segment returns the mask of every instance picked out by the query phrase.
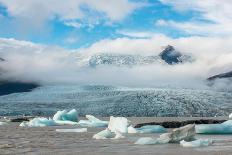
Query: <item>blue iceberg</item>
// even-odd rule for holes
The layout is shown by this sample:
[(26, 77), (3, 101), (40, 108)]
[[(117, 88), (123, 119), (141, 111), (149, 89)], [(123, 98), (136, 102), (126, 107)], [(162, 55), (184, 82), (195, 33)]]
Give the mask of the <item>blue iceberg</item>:
[(196, 125), (195, 127), (196, 133), (201, 134), (232, 134), (232, 120), (227, 120), (229, 121), (226, 121), (220, 124), (206, 124)]
[(157, 125), (147, 125), (143, 126), (139, 128), (135, 129), (137, 130), (137, 133), (165, 133), (167, 131), (163, 126)]
[(84, 127), (107, 127), (108, 125), (108, 121), (103, 121), (91, 115), (86, 115), (86, 118), (89, 120), (81, 120), (77, 123), (81, 126)]
[(49, 119), (42, 117), (37, 117), (39, 118), (35, 118), (29, 121), (30, 122), (25, 122), (25, 121), (20, 124), (19, 126), (22, 127), (41, 127), (50, 126), (54, 126), (58, 125), (55, 121), (49, 118)]
[(57, 112), (53, 117), (53, 120), (58, 121), (67, 121), (78, 122), (78, 115), (76, 110), (74, 109), (73, 109), (69, 111), (66, 110), (58, 111)]
[(154, 139), (150, 137), (141, 137), (143, 138), (139, 138), (135, 143), (135, 144), (140, 145), (152, 145), (159, 144), (159, 141), (156, 139)]

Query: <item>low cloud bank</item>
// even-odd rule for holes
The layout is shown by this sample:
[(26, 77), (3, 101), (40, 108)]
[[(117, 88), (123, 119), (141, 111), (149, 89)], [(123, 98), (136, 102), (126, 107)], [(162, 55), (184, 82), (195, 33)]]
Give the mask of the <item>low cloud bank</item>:
[[(28, 82), (37, 82), (43, 84), (67, 83), (86, 84), (99, 84), (112, 85), (149, 87), (162, 85), (167, 86), (195, 87), (204, 86), (205, 79), (212, 75), (232, 70), (232, 37), (223, 38), (201, 37), (191, 37), (174, 39), (161, 35), (156, 35), (152, 37), (144, 39), (138, 39), (120, 38), (112, 40), (102, 40), (94, 44), (87, 48), (73, 50), (69, 50), (58, 47), (47, 46), (24, 41), (20, 41), (12, 39), (0, 39), (0, 57), (5, 59), (6, 61), (0, 63), (1, 79), (7, 79)], [(97, 66), (95, 69), (87, 66), (88, 61), (91, 56), (98, 53), (108, 53), (146, 55), (158, 55), (162, 50), (162, 48), (168, 44), (172, 45), (179, 51), (183, 53), (187, 53), (191, 55), (195, 58), (195, 62), (175, 65), (169, 65), (162, 63), (148, 65), (129, 67), (103, 66)]]

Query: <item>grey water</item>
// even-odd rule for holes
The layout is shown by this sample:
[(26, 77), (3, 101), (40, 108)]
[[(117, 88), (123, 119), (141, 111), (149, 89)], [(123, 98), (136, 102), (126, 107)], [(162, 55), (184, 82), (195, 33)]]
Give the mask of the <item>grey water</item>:
[(198, 89), (176, 88), (165, 87), (155, 88), (132, 88), (108, 86), (95, 86), (91, 85), (87, 86), (71, 85), (50, 85), (36, 88), (30, 92), (16, 93), (8, 95), (0, 96), (0, 116), (32, 115), (35, 116), (52, 116), (57, 110), (70, 109), (75, 108), (81, 117), (87, 114), (99, 116), (108, 116), (115, 115), (113, 116), (138, 117), (175, 117), (179, 116), (188, 117), (203, 117), (226, 116), (232, 112), (232, 92), (212, 89)]

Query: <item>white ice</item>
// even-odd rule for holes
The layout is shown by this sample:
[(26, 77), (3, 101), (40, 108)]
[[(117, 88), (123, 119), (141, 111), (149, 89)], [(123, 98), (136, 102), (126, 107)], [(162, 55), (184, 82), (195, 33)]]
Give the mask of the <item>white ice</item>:
[(103, 121), (91, 115), (86, 115), (86, 118), (89, 120), (81, 120), (77, 123), (81, 126), (84, 127), (107, 127), (108, 125), (108, 121)]
[(212, 140), (208, 139), (198, 139), (193, 141), (187, 142), (184, 140), (180, 141), (180, 145), (184, 147), (202, 147), (211, 145), (213, 143)]
[(229, 116), (229, 118), (232, 118), (232, 112)]
[(0, 122), (0, 126), (5, 125), (9, 124), (5, 122)]
[(226, 121), (220, 124), (206, 124), (196, 125), (195, 130), (196, 128), (196, 133), (201, 134), (232, 134), (232, 120), (227, 120), (229, 121)]
[(87, 128), (77, 128), (73, 129), (56, 129), (56, 132), (61, 132), (68, 133), (66, 132), (70, 133), (68, 132), (73, 133), (80, 133), (87, 132)]
[(134, 127), (130, 126), (128, 128), (128, 133), (135, 134), (133, 133), (137, 133), (137, 131)]
[(107, 127), (106, 129), (98, 133), (97, 133), (94, 135), (93, 136), (94, 139), (104, 139), (113, 138), (114, 137), (114, 133), (112, 133)]
[(122, 117), (115, 117), (111, 116), (110, 119), (108, 127), (111, 132), (117, 132), (115, 131), (122, 133), (128, 133), (128, 128), (130, 124), (128, 120), (126, 119), (128, 118)]
[(42, 117), (37, 117), (39, 118), (35, 118), (29, 121), (30, 122), (25, 122), (25, 121), (20, 124), (19, 126), (24, 127), (38, 127), (53, 126), (58, 125), (55, 121), (49, 118), (49, 119)]

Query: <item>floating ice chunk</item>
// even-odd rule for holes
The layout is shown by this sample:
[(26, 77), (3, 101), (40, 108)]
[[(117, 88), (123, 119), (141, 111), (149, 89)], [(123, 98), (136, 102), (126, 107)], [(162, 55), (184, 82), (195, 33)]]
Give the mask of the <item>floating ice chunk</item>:
[(0, 126), (5, 125), (9, 124), (5, 122), (0, 122)]
[(199, 147), (208, 146), (212, 144), (212, 140), (207, 139), (203, 140), (205, 139), (198, 139), (193, 141), (187, 142), (184, 140), (180, 141), (180, 145), (184, 147)]
[(81, 120), (77, 123), (81, 126), (86, 127), (107, 127), (108, 125), (108, 121), (103, 121), (91, 115), (86, 115), (86, 118), (89, 120)]
[(134, 127), (130, 126), (128, 128), (128, 133), (137, 133), (137, 131)]
[(114, 136), (114, 135), (107, 127), (106, 129), (98, 133), (93, 136), (94, 139), (104, 139), (113, 138)]
[(68, 112), (67, 110), (57, 111), (57, 113), (53, 116), (53, 120), (58, 121), (68, 121), (77, 122), (78, 120), (78, 115), (76, 110), (74, 109), (73, 109)]
[(115, 133), (115, 137), (111, 139), (121, 139), (126, 137), (120, 132), (116, 131)]
[(232, 112), (229, 116), (229, 118), (232, 118)]
[(64, 133), (69, 132), (73, 132), (80, 133), (87, 132), (87, 128), (78, 128), (74, 129), (56, 129), (56, 132), (66, 132)]
[(49, 118), (49, 119), (41, 117), (37, 117), (39, 118), (35, 118), (29, 121), (30, 122), (25, 122), (25, 121), (20, 124), (19, 126), (24, 127), (41, 127), (50, 126), (54, 126), (58, 124), (53, 120)]
[(158, 140), (154, 139), (150, 137), (141, 137), (143, 138), (139, 138), (135, 143), (135, 144), (140, 145), (150, 145), (159, 144)]
[(117, 131), (123, 133), (128, 133), (129, 120), (128, 122), (127, 118), (123, 117), (115, 117), (111, 116), (110, 119), (110, 121), (108, 127), (111, 132), (115, 132)]
[(173, 129), (171, 133), (165, 133), (161, 135), (159, 139), (163, 141), (167, 141), (171, 143), (181, 142), (179, 141), (184, 140), (191, 141), (195, 139), (194, 137), (195, 135), (195, 126), (194, 124), (190, 124), (179, 128)]
[(78, 125), (78, 122), (68, 121), (63, 121), (55, 120), (55, 123), (59, 125)]
[(232, 120), (227, 120), (229, 121), (226, 121), (220, 124), (206, 124), (196, 125), (196, 133), (201, 134), (232, 134)]
[(136, 129), (138, 133), (163, 133), (167, 131), (163, 126), (157, 125), (146, 125), (144, 126), (143, 126), (139, 128)]

